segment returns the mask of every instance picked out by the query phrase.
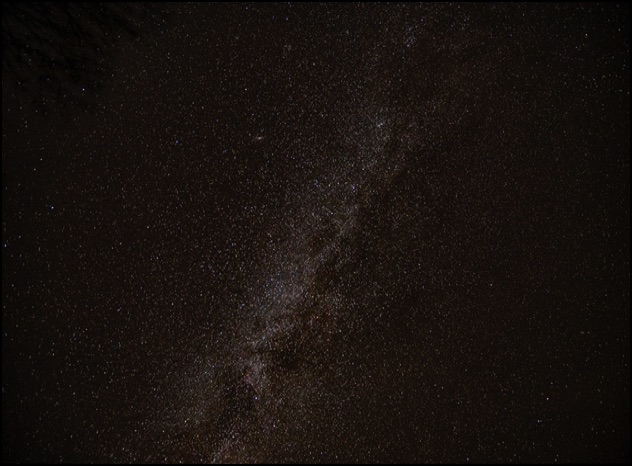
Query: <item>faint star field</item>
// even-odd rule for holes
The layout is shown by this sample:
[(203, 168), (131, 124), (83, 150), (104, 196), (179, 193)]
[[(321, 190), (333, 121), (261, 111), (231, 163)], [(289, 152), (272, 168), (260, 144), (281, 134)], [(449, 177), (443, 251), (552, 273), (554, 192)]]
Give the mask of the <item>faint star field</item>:
[(629, 4), (287, 4), (8, 4), (3, 6), (3, 387), (3, 462), (369, 463), (630, 462), (630, 304), (629, 245), (630, 101)]

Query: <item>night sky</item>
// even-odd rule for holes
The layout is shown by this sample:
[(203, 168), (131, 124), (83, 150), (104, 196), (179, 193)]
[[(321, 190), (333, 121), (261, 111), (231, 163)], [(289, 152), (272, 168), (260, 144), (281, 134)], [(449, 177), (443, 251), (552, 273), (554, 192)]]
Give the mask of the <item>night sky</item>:
[(630, 14), (629, 5), (428, 4), (50, 5), (2, 6), (2, 461), (105, 462), (622, 462), (630, 460)]

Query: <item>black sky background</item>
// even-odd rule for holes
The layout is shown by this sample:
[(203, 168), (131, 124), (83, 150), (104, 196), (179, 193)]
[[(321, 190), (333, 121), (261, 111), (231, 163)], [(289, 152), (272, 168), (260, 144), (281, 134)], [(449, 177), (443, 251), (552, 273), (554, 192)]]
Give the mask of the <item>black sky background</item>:
[(316, 4), (31, 5), (3, 6), (2, 461), (99, 462), (630, 462), (630, 249), (630, 107), (629, 6), (616, 4)]

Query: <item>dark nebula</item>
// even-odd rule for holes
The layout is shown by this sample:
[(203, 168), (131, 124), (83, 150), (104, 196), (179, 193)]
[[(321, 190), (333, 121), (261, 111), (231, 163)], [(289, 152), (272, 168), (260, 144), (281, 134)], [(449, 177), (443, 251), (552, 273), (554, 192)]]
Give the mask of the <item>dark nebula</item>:
[(59, 4), (3, 6), (2, 137), (2, 458), (9, 462), (630, 462), (630, 4), (178, 4), (132, 5)]

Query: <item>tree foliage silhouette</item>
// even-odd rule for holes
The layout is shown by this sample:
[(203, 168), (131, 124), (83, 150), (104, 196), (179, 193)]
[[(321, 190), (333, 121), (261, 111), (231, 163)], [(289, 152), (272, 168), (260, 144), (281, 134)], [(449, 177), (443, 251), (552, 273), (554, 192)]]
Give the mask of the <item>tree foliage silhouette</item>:
[(139, 23), (150, 11), (144, 6), (113, 4), (81, 3), (2, 3), (2, 42), (3, 86), (7, 86), (10, 92), (24, 93), (33, 103), (46, 107), (51, 100), (64, 101), (67, 97), (89, 90), (98, 90), (108, 71), (110, 58), (117, 43), (122, 37), (137, 37)]

